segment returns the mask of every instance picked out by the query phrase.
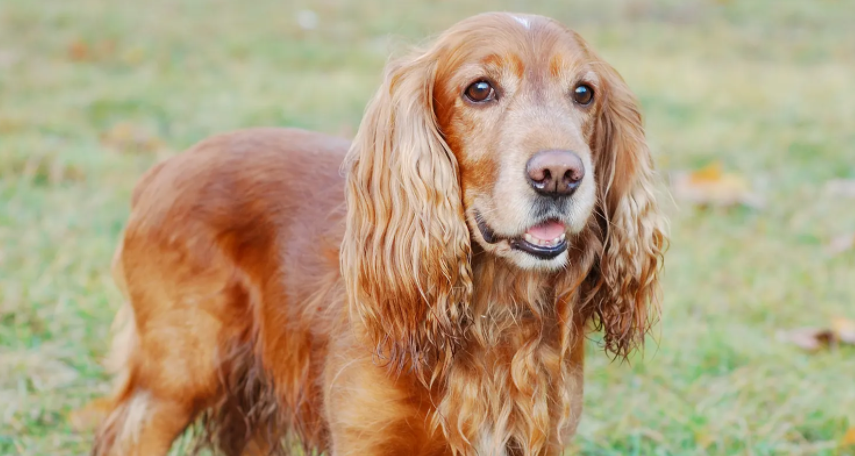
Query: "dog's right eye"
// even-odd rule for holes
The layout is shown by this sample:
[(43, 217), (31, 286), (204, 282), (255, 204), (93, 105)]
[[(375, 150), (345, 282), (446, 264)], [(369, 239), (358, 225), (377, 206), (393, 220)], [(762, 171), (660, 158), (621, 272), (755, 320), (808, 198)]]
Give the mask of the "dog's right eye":
[(467, 87), (464, 93), (467, 99), (476, 103), (480, 103), (490, 101), (495, 98), (495, 91), (489, 82), (482, 80), (474, 83)]

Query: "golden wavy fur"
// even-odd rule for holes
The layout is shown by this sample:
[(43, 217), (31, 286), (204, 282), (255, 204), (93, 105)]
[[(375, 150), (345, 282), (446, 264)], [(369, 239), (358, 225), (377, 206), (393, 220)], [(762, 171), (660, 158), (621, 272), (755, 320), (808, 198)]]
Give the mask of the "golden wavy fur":
[(119, 381), (96, 439), (94, 454), (166, 454), (174, 439), (198, 417), (204, 417), (209, 441), (227, 455), (285, 453), (294, 445), (335, 455), (558, 455), (578, 424), (581, 412), (584, 345), (588, 321), (604, 329), (606, 350), (622, 357), (642, 341), (655, 313), (657, 278), (666, 239), (653, 190), (654, 172), (635, 99), (621, 77), (576, 34), (544, 17), (495, 13), (469, 18), (447, 30), (428, 49), (391, 62), (353, 143), (315, 133), (284, 129), (250, 129), (213, 137), (148, 171), (135, 189), (130, 219), (113, 268), (127, 301), (112, 354)]

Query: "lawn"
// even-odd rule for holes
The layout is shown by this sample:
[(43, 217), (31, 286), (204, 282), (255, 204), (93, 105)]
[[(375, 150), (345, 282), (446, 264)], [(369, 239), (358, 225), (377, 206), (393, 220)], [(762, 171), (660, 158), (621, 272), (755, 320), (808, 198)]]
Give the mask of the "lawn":
[(485, 10), (513, 10), (548, 14), (575, 28), (619, 70), (642, 100), (651, 146), (663, 177), (713, 164), (746, 182), (765, 202), (761, 206), (725, 208), (693, 205), (678, 199), (667, 204), (673, 241), (666, 258), (662, 320), (646, 350), (626, 362), (612, 362), (590, 343), (586, 375), (586, 412), (572, 448), (583, 455), (853, 455), (855, 446), (845, 446), (847, 430), (855, 429), (855, 349), (849, 346), (809, 353), (777, 337), (781, 330), (826, 325), (835, 318), (855, 319), (855, 250), (830, 254), (830, 240), (855, 231), (855, 199), (827, 192), (830, 179), (855, 179), (855, 2), (848, 0), (700, 0), (666, 1), (426, 0), (415, 2), (372, 0), (275, 1), (177, 0), (122, 2), (106, 0), (0, 0), (0, 455), (75, 455), (87, 452), (92, 434), (73, 430), (67, 414), (110, 388), (100, 363), (108, 345), (109, 324), (121, 300), (109, 274), (109, 261), (129, 209), (129, 196), (135, 181), (150, 165), (213, 133), (254, 125), (292, 125), (350, 136), (355, 130), (389, 53), (436, 33), (463, 17)]

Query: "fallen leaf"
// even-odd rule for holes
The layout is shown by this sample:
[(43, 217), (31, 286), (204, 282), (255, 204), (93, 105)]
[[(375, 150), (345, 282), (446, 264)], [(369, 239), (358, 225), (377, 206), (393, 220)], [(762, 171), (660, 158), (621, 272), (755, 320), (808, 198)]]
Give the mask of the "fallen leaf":
[(843, 344), (851, 345), (855, 345), (855, 321), (841, 317), (836, 317), (831, 320), (830, 327), (826, 328), (800, 328), (778, 333), (778, 339), (797, 346), (807, 351), (813, 352), (825, 348), (833, 348)]
[(835, 237), (835, 238), (830, 241), (826, 249), (830, 255), (837, 255), (852, 249), (855, 248), (855, 233), (851, 233)]
[(73, 61), (80, 62), (89, 61), (89, 62), (109, 59), (115, 54), (116, 44), (113, 40), (101, 40), (93, 43), (78, 38), (71, 42), (68, 46), (66, 50), (69, 59)]
[(761, 198), (752, 191), (750, 183), (742, 176), (737, 174), (724, 172), (720, 162), (714, 162), (705, 167), (694, 171), (677, 172), (672, 174), (672, 190), (676, 199), (699, 205), (710, 205), (726, 207), (741, 205), (757, 208), (761, 208), (764, 204)]
[(833, 332), (827, 329), (807, 328), (800, 328), (793, 330), (779, 333), (779, 339), (795, 345), (804, 350), (814, 352), (830, 345), (834, 337)]
[(91, 50), (88, 44), (80, 39), (74, 41), (69, 45), (67, 49), (67, 53), (70, 59), (74, 61), (83, 61), (88, 60), (91, 56)]
[(713, 182), (721, 180), (723, 175), (722, 166), (720, 162), (714, 162), (700, 169), (693, 171), (689, 176), (692, 181), (696, 183)]
[(825, 190), (830, 196), (834, 196), (850, 198), (855, 198), (855, 179), (834, 179), (826, 183)]
[(846, 432), (842, 438), (839, 445), (843, 447), (855, 445), (855, 427), (850, 427)]
[(855, 345), (855, 321), (840, 317), (832, 318), (831, 328), (837, 338), (843, 343)]

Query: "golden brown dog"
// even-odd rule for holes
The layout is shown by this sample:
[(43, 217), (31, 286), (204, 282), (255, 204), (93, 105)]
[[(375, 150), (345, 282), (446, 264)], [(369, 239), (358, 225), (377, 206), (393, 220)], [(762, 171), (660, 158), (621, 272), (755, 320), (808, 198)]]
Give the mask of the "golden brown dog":
[(469, 18), (447, 30), (426, 50), (389, 63), (382, 87), (371, 101), (354, 142), (298, 130), (251, 129), (213, 137), (150, 170), (135, 188), (130, 219), (113, 265), (117, 281), (128, 301), (117, 319), (120, 326), (111, 356), (119, 376), (109, 415), (98, 430), (95, 455), (163, 455), (187, 426), (201, 417), (209, 441), (228, 455), (286, 452), (297, 445), (335, 455), (558, 455), (580, 421), (584, 348), (587, 324), (604, 329), (604, 348), (622, 356), (642, 341), (656, 307), (657, 276), (666, 239), (653, 191), (654, 172), (635, 99), (619, 75), (576, 34), (545, 17), (496, 13)]

